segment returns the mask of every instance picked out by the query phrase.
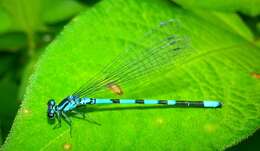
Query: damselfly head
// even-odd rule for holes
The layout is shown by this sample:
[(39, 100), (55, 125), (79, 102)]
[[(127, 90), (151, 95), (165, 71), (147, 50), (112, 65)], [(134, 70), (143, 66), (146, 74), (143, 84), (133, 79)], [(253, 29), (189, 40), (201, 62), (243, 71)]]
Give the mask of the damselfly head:
[(48, 106), (47, 115), (49, 119), (53, 119), (55, 115), (55, 109), (56, 103), (54, 99), (50, 99), (47, 104)]

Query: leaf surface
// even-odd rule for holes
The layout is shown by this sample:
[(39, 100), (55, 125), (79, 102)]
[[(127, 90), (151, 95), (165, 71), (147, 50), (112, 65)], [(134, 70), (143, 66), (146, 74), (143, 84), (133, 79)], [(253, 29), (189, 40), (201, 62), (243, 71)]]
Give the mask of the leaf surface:
[(260, 9), (259, 4), (260, 6), (260, 1), (258, 0), (249, 0), (251, 1), (243, 0), (227, 0), (229, 1), (221, 0), (205, 0), (201, 1), (191, 0), (172, 0), (175, 2), (181, 5), (186, 8), (193, 9), (209, 10), (213, 11), (230, 12), (242, 12), (249, 15), (255, 16), (259, 14), (260, 13)]

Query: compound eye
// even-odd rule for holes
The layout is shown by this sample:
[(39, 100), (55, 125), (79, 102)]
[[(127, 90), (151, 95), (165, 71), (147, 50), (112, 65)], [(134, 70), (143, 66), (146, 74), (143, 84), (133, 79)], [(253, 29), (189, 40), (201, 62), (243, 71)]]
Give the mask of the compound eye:
[(55, 114), (54, 115), (55, 111), (53, 108), (53, 105), (48, 105), (47, 115), (49, 119), (50, 119), (54, 118)]
[(53, 119), (54, 118), (54, 114), (52, 113), (48, 113), (48, 117), (49, 119)]
[(54, 99), (50, 99), (47, 104), (49, 105), (47, 106), (54, 106), (56, 104)]

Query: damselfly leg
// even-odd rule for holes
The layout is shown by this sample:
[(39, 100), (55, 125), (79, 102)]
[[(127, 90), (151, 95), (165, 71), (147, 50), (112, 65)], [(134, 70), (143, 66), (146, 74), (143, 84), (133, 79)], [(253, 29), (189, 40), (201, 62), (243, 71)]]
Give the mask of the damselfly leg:
[(54, 127), (54, 129), (62, 127), (61, 126), (61, 116), (59, 112), (56, 112), (57, 116), (56, 117), (58, 121), (58, 122)]
[(61, 111), (63, 112), (61, 112), (62, 116), (67, 123), (69, 124), (70, 128), (70, 136), (72, 136), (72, 120), (67, 116), (65, 112)]
[(80, 112), (75, 110), (70, 111), (75, 114), (79, 114), (83, 117), (81, 118), (84, 119), (86, 118), (86, 114), (84, 112)]
[(91, 119), (89, 115), (82, 112), (77, 111), (75, 110), (70, 111), (73, 113), (82, 115), (82, 119), (90, 123), (92, 123), (100, 126), (101, 124), (92, 119)]

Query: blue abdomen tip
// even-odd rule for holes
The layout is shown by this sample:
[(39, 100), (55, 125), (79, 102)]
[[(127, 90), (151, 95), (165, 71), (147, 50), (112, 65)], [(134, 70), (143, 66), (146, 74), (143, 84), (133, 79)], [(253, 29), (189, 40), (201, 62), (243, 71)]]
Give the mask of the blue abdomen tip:
[(204, 107), (210, 107), (215, 108), (223, 106), (222, 105), (222, 103), (218, 101), (214, 101), (206, 100), (208, 101), (203, 101)]

